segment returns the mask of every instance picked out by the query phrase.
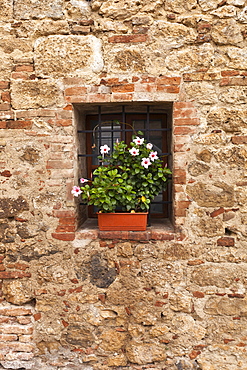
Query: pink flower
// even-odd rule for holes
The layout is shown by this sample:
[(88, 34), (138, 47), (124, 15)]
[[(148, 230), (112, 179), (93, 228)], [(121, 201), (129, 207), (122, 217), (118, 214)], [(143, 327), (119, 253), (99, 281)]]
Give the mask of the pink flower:
[(151, 162), (149, 158), (143, 158), (141, 164), (143, 167), (148, 168), (151, 164)]
[(137, 149), (133, 147), (133, 148), (129, 150), (130, 154), (134, 156), (140, 155), (139, 154), (139, 149)]
[(142, 145), (144, 141), (144, 138), (135, 137), (137, 138), (133, 139), (133, 142), (137, 145)]
[(147, 143), (146, 146), (146, 148), (151, 150), (153, 146), (153, 144), (149, 143)]
[(108, 154), (108, 153), (110, 149), (111, 148), (107, 145), (103, 145), (100, 147), (100, 151), (102, 155), (107, 154)]
[(157, 151), (153, 151), (155, 152), (151, 152), (149, 155), (149, 156), (151, 160), (152, 161), (156, 160), (157, 158), (158, 160)]
[(81, 187), (75, 186), (74, 185), (71, 192), (74, 196), (78, 197), (82, 192), (80, 188)]
[(83, 184), (89, 181), (90, 180), (84, 179), (86, 178), (82, 178), (81, 177), (80, 182)]

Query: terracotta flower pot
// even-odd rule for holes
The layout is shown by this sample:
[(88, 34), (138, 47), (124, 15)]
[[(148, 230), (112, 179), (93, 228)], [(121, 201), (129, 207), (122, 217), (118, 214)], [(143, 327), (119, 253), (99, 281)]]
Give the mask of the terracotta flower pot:
[(100, 230), (105, 231), (117, 230), (119, 231), (123, 230), (132, 231), (142, 231), (146, 230), (147, 222), (147, 217), (148, 213), (146, 212), (142, 212), (144, 213), (98, 213), (98, 225)]

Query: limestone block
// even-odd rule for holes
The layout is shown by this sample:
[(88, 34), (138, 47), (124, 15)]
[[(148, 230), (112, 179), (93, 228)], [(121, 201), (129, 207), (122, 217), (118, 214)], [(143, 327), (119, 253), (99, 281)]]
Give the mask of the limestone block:
[(233, 6), (229, 5), (227, 6), (223, 6), (219, 8), (218, 9), (211, 12), (211, 14), (216, 16), (220, 18), (232, 18), (236, 16), (237, 12), (237, 8)]
[(63, 17), (63, 0), (53, 0), (52, 2), (48, 0), (35, 0), (37, 1), (27, 0), (24, 1), (20, 0), (16, 0), (14, 3), (14, 14), (16, 19), (29, 19), (36, 18), (41, 19), (46, 17), (56, 19)]
[(90, 36), (49, 36), (46, 38), (42, 38), (38, 39), (35, 45), (35, 55), (34, 55), (36, 71), (37, 75), (41, 77), (50, 76), (54, 77), (77, 76), (85, 76), (93, 72), (100, 72), (103, 67), (103, 62), (101, 48), (101, 41), (94, 36), (88, 35)]
[(59, 106), (63, 105), (62, 93), (60, 89), (57, 85), (50, 81), (46, 80), (34, 80), (30, 81), (14, 81), (12, 84), (12, 91), (11, 93), (12, 105), (14, 109), (25, 109), (45, 107)]
[(245, 265), (236, 265), (232, 266), (228, 264), (222, 263), (219, 266), (215, 266), (211, 264), (199, 266), (192, 271), (191, 280), (192, 282), (201, 286), (214, 286), (222, 288), (230, 287), (235, 282), (236, 276), (240, 279), (245, 280), (244, 276), (246, 275), (247, 269)]
[(223, 234), (224, 232), (223, 223), (221, 218), (213, 218), (207, 215), (203, 212), (200, 210), (196, 210), (195, 213), (197, 215), (196, 220), (192, 217), (191, 225), (191, 229), (195, 234), (199, 236), (212, 237), (219, 235), (219, 236)]
[(160, 37), (161, 37), (160, 43), (161, 47), (178, 48), (186, 44), (190, 44), (195, 42), (197, 38), (197, 32), (191, 28), (185, 26), (181, 24), (162, 21), (159, 21), (154, 23), (154, 24), (151, 28), (151, 33), (153, 33), (155, 40)]
[(101, 341), (100, 348), (107, 351), (118, 351), (125, 346), (127, 337), (127, 332), (119, 332), (114, 329), (105, 329), (101, 335), (100, 338)]
[(214, 132), (216, 133), (204, 134), (200, 134), (194, 137), (194, 142), (199, 144), (208, 145), (218, 145), (226, 143), (226, 136), (225, 132)]
[(210, 184), (206, 184), (199, 182), (196, 184), (191, 186), (187, 186), (186, 190), (188, 194), (199, 206), (204, 207), (233, 207), (235, 202), (234, 197), (235, 199), (234, 187), (226, 184), (227, 183), (219, 182)]
[(140, 365), (155, 362), (160, 362), (165, 360), (166, 358), (165, 349), (161, 345), (153, 343), (141, 343), (133, 340), (128, 343), (126, 347), (126, 355), (129, 361), (133, 363), (136, 363)]
[(111, 69), (115, 69), (115, 65), (119, 69), (123, 71), (144, 72), (146, 68), (146, 62), (144, 57), (143, 57), (140, 49), (136, 47), (132, 48), (131, 48), (123, 50), (116, 50), (116, 53), (113, 53), (114, 58), (111, 62)]
[(226, 132), (240, 132), (242, 128), (246, 128), (247, 126), (247, 114), (246, 110), (234, 109), (235, 108), (212, 107), (207, 117), (207, 124), (211, 126), (216, 129), (222, 129)]
[(209, 171), (210, 167), (204, 163), (197, 161), (193, 161), (189, 164), (188, 169), (189, 174), (196, 177)]
[(211, 163), (210, 162), (212, 158), (212, 153), (206, 149), (202, 150), (201, 152), (197, 153), (196, 154), (197, 159), (198, 159), (207, 163)]
[(198, 103), (203, 104), (207, 104), (209, 105), (214, 104), (218, 101), (218, 97), (217, 95), (215, 86), (206, 82), (192, 82), (185, 85), (185, 92), (189, 100), (190, 99), (196, 99)]
[(192, 298), (186, 294), (185, 294), (181, 292), (176, 292), (178, 293), (171, 294), (169, 298), (169, 302), (170, 308), (174, 311), (184, 312), (189, 313), (192, 311)]
[(247, 56), (246, 58), (247, 52), (247, 48), (228, 47), (227, 50), (227, 54), (230, 60), (229, 65), (229, 67), (236, 69), (247, 69)]
[(31, 283), (28, 281), (12, 280), (14, 281), (4, 281), (3, 286), (3, 292), (5, 300), (16, 305), (20, 305), (25, 304), (29, 302), (34, 298), (31, 287)]
[(247, 23), (247, 5), (238, 15), (238, 20), (243, 23)]
[(221, 0), (199, 0), (199, 4), (201, 7), (203, 11), (207, 11), (211, 10), (216, 9), (221, 2)]
[(0, 10), (1, 8), (0, 17), (0, 21), (6, 21), (12, 18), (13, 16), (13, 9), (12, 0), (0, 0)]
[(241, 28), (235, 20), (231, 19), (223, 19), (225, 20), (220, 20), (213, 24), (212, 30), (211, 33), (212, 38), (215, 43), (221, 45), (240, 45), (243, 41), (243, 36), (241, 32)]
[(215, 156), (216, 160), (221, 163), (228, 164), (232, 169), (232, 167), (236, 167), (242, 170), (247, 160), (247, 152), (246, 150), (242, 148), (241, 148), (236, 147), (225, 150), (220, 150)]
[(227, 0), (226, 3), (232, 5), (242, 7), (240, 6), (244, 6), (246, 1), (244, 0)]
[(90, 17), (91, 11), (90, 3), (86, 2), (83, 0), (70, 0), (65, 3), (65, 9), (67, 17), (74, 20), (81, 20), (82, 18), (83, 17), (88, 18), (86, 17)]
[(173, 325), (172, 332), (173, 332), (180, 335), (187, 335), (191, 336), (193, 340), (197, 340), (198, 341), (202, 340), (205, 336), (207, 332), (205, 328), (196, 321), (190, 316), (182, 314), (178, 316), (174, 316), (172, 320), (172, 327)]
[(214, 59), (214, 51), (210, 44), (204, 44), (196, 48), (193, 46), (181, 49), (181, 50), (169, 52), (165, 58), (165, 63), (168, 69), (174, 71), (186, 72), (191, 71), (202, 68), (209, 68), (211, 64)]
[(223, 297), (224, 298), (218, 298), (212, 297), (210, 298), (209, 298), (205, 305), (204, 310), (207, 313), (211, 315), (217, 315), (238, 316), (247, 316), (247, 301), (246, 299), (238, 298), (231, 298), (231, 299)]
[(165, 5), (165, 10), (176, 13), (181, 13), (187, 10), (188, 11), (189, 9), (189, 11), (197, 7), (197, 1), (195, 0), (176, 0), (178, 1), (170, 0), (166, 0)]
[(127, 361), (126, 357), (122, 354), (118, 354), (116, 353), (112, 356), (108, 356), (107, 358), (107, 362), (108, 366), (114, 367), (117, 366), (125, 366), (127, 365)]
[(79, 346), (86, 347), (92, 345), (94, 341), (94, 337), (90, 329), (80, 324), (76, 324), (68, 326), (67, 333), (63, 335), (67, 343)]
[(99, 10), (99, 14), (103, 15), (106, 18), (121, 19), (125, 19), (136, 14), (140, 8), (141, 7), (140, 2), (133, 0), (128, 1), (124, 0), (108, 0), (104, 1), (101, 1), (100, 9)]
[(225, 103), (234, 104), (246, 104), (247, 102), (247, 87), (241, 86), (237, 86), (235, 87), (223, 88), (221, 89), (221, 93), (219, 96), (219, 100)]

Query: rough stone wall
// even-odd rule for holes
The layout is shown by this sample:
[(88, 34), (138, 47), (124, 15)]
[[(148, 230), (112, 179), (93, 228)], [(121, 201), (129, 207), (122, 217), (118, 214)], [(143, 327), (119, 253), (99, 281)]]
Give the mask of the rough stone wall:
[[(0, 0), (0, 184), (0, 369), (87, 370), (247, 370), (247, 297), (246, 293), (247, 263), (247, 170), (246, 166), (247, 120), (246, 106), (247, 98), (247, 5), (245, 0), (95, 0), (88, 2), (81, 0)], [(134, 232), (99, 233), (94, 229), (78, 230), (78, 208), (70, 192), (78, 177), (76, 121), (73, 117), (73, 104), (139, 102), (173, 103), (173, 175), (174, 205), (173, 230), (167, 226), (142, 233)]]

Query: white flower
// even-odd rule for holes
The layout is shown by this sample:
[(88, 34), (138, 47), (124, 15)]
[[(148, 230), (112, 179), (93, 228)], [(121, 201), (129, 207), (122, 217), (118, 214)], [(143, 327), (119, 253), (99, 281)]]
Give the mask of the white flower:
[(75, 186), (74, 185), (71, 192), (74, 196), (78, 197), (82, 192), (80, 188), (81, 187)]
[(153, 144), (149, 143), (147, 143), (146, 146), (146, 148), (151, 150), (153, 146)]
[(144, 138), (135, 137), (137, 138), (133, 139), (133, 142), (137, 145), (142, 145), (144, 141)]
[(156, 160), (157, 158), (158, 160), (157, 151), (153, 151), (155, 152), (151, 152), (149, 155), (149, 156), (151, 160), (152, 161)]
[(143, 167), (148, 168), (151, 164), (151, 162), (149, 158), (143, 158), (141, 164)]
[(84, 179), (86, 178), (82, 178), (81, 177), (80, 182), (83, 184), (89, 181), (90, 180)]
[(129, 149), (130, 154), (134, 156), (140, 155), (139, 154), (139, 149), (137, 149), (133, 147), (132, 149)]
[(100, 147), (100, 151), (102, 155), (107, 154), (108, 154), (108, 153), (110, 149), (111, 148), (107, 145), (103, 145)]

